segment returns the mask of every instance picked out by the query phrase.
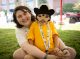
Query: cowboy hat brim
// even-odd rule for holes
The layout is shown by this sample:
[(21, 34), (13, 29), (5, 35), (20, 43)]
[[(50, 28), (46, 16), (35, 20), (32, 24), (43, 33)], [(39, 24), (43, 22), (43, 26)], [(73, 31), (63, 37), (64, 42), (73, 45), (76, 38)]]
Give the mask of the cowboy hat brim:
[(52, 9), (49, 10), (47, 6), (45, 5), (43, 5), (39, 8), (41, 9), (35, 8), (34, 9), (35, 14), (46, 14), (50, 15), (54, 14), (55, 11)]

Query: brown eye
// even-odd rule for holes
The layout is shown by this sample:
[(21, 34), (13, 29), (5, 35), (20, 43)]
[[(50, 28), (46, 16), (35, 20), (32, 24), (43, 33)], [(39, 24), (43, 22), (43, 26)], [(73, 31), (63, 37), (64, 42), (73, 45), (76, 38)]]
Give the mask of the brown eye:
[(41, 15), (38, 15), (38, 17), (41, 17)]
[(46, 15), (46, 19), (47, 18), (50, 16)]
[(44, 16), (44, 14), (41, 15)]
[(23, 16), (19, 15), (18, 18), (21, 18)]

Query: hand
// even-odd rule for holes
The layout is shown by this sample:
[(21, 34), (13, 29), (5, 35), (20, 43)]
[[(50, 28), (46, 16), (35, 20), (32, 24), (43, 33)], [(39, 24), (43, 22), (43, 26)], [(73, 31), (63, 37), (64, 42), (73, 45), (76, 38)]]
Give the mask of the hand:
[(52, 55), (47, 55), (47, 59), (56, 59), (57, 57), (58, 56)]
[(63, 50), (64, 56), (70, 56), (70, 54), (68, 50)]
[[(62, 56), (58, 56), (58, 58), (56, 59), (65, 59), (65, 58), (70, 56), (70, 54), (68, 50), (63, 50), (62, 53), (63, 51), (63, 55)], [(60, 53), (60, 52), (59, 51), (59, 53)]]
[(54, 51), (55, 55), (60, 57), (64, 56), (64, 54), (59, 48), (55, 48)]
[(29, 55), (25, 55), (24, 59), (35, 59), (35, 57), (32, 57), (34, 56), (27, 54)]

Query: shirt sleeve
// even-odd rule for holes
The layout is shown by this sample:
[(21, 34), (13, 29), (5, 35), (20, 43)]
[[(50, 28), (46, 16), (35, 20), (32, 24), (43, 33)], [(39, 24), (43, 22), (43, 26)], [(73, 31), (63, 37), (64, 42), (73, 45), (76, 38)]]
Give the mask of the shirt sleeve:
[(28, 33), (27, 39), (35, 40), (34, 39), (34, 22), (30, 27), (30, 29)]
[(17, 29), (16, 32), (16, 37), (19, 44), (20, 45), (24, 43), (25, 42), (27, 42), (25, 32), (21, 30)]
[(55, 35), (55, 34), (59, 36), (59, 35), (55, 27), (53, 22), (50, 22), (51, 27), (52, 31), (52, 34)]

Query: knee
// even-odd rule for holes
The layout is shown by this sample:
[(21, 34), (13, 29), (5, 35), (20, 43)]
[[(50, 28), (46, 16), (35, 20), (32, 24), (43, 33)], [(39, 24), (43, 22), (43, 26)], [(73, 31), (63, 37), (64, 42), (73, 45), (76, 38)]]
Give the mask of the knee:
[(17, 49), (13, 54), (13, 59), (23, 59), (25, 55), (26, 54), (22, 51), (21, 47), (20, 49)]
[(75, 57), (76, 55), (76, 50), (72, 48), (69, 47), (68, 49), (70, 53), (71, 51), (71, 55), (72, 53)]
[(26, 59), (36, 59), (34, 57), (30, 55), (27, 55), (23, 58)]
[(15, 51), (14, 51), (13, 55), (13, 59), (19, 59), (19, 57), (18, 50), (17, 50)]
[(13, 54), (13, 59), (17, 59), (17, 53), (16, 50)]
[(67, 48), (70, 53), (70, 57), (73, 59), (76, 57), (76, 50), (70, 47)]

